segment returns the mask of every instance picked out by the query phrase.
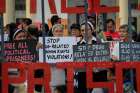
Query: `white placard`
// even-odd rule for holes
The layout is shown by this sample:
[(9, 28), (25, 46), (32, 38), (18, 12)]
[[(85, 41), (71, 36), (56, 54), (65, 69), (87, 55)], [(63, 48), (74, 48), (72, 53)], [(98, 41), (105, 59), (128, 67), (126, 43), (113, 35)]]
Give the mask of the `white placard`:
[[(63, 62), (73, 62), (73, 45), (76, 45), (77, 41), (78, 40), (74, 37), (46, 37), (45, 40), (45, 50), (46, 62), (50, 63)], [(39, 61), (42, 62), (43, 62), (43, 49), (39, 49)], [(43, 39), (41, 38), (39, 38), (39, 42), (43, 44), (42, 41), (43, 43)]]

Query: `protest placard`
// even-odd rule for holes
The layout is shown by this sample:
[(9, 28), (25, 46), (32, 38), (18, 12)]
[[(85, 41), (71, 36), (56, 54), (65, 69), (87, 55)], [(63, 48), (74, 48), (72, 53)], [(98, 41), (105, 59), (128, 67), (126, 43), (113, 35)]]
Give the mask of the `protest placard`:
[(30, 40), (25, 40), (23, 41), (18, 41), (10, 42), (6, 42), (4, 46), (5, 50), (4, 53), (5, 51), (5, 58), (7, 62), (34, 62), (36, 61), (38, 57), (37, 58), (36, 46), (37, 42), (33, 40), (28, 41)]
[(82, 45), (74, 46), (74, 61), (83, 62), (92, 62), (99, 61), (97, 62), (101, 61), (99, 62), (104, 61), (109, 61), (110, 59), (110, 55), (109, 44), (107, 43), (103, 43), (101, 44), (87, 45)]
[(124, 42), (126, 43), (120, 42), (119, 48), (120, 52), (119, 54), (120, 56), (120, 61), (139, 61), (140, 59), (140, 43), (136, 42), (126, 42), (128, 43)]
[[(76, 43), (76, 38), (74, 37), (46, 37), (45, 40), (45, 48), (46, 62), (50, 63), (63, 62), (72, 62), (73, 60), (73, 45), (77, 44)], [(42, 62), (43, 62), (43, 49), (40, 49), (39, 52), (39, 61)], [(39, 42), (41, 43), (43, 42), (41, 37), (40, 39), (39, 37)]]

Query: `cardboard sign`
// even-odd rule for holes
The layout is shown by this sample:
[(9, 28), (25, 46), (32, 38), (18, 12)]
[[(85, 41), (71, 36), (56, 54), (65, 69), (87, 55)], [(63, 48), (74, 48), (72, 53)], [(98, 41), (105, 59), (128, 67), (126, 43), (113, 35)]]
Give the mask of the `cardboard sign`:
[[(50, 63), (63, 62), (69, 62), (73, 61), (73, 45), (77, 44), (76, 43), (76, 38), (74, 37), (46, 37), (45, 40), (45, 48), (46, 62)], [(40, 49), (39, 52), (39, 61), (42, 62), (43, 62), (43, 49)], [(43, 42), (41, 37), (40, 39), (39, 37), (39, 42), (41, 43)]]
[(104, 61), (109, 61), (110, 60), (110, 56), (109, 45), (108, 43), (102, 43), (104, 44), (89, 45), (85, 46), (87, 45), (84, 45), (74, 46), (74, 61), (83, 62), (87, 62), (85, 61), (89, 62), (92, 62), (101, 61), (99, 62)]
[(120, 61), (140, 61), (140, 43), (136, 42), (128, 42), (126, 43), (120, 42), (119, 48), (120, 52)]
[(36, 46), (37, 42), (33, 40), (28, 41), (29, 40), (24, 41), (18, 41), (10, 42), (6, 42), (4, 47), (5, 49), (4, 53), (5, 51), (5, 58), (7, 62), (34, 62), (36, 61), (38, 57), (37, 58)]

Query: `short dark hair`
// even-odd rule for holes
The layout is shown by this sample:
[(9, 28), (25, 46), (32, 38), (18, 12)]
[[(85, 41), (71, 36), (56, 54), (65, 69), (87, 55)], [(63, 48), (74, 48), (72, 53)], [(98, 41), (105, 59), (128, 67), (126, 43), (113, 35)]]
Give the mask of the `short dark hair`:
[(34, 25), (30, 25), (28, 29), (28, 34), (32, 35), (33, 36), (38, 37), (38, 28)]
[(107, 24), (111, 22), (112, 22), (113, 25), (115, 25), (115, 21), (112, 19), (107, 19), (106, 24)]
[(29, 18), (24, 18), (23, 21), (26, 25), (28, 25), (32, 24), (32, 20)]
[(77, 24), (75, 23), (71, 25), (70, 27), (71, 31), (73, 29), (78, 29), (80, 32), (80, 24)]
[(53, 25), (60, 19), (62, 19), (57, 15), (55, 15), (51, 17), (51, 24)]

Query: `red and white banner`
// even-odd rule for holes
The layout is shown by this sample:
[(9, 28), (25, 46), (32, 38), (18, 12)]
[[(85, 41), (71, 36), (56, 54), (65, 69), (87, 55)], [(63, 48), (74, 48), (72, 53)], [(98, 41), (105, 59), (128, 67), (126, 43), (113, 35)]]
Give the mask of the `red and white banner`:
[[(86, 82), (87, 88), (108, 88), (109, 92), (109, 93), (123, 93), (123, 69), (135, 69), (136, 71), (136, 85), (137, 93), (140, 93), (140, 63), (138, 62), (125, 62), (117, 63), (109, 62), (105, 62), (83, 63), (78, 63), (72, 62), (74, 63), (69, 62), (71, 63), (57, 63), (57, 68), (62, 69), (66, 69), (67, 73), (67, 92), (65, 93), (74, 93), (74, 88), (73, 84), (74, 80), (74, 73), (75, 69), (81, 69), (86, 68)], [(34, 93), (34, 85), (37, 84), (41, 84), (44, 86), (45, 90), (46, 93), (52, 93), (50, 88), (51, 74), (50, 65), (46, 63), (25, 63), (10, 63), (6, 62), (8, 63), (2, 63), (2, 92), (0, 93), (8, 93), (8, 84), (12, 83), (19, 84), (25, 82), (27, 79), (27, 88), (28, 92), (26, 93)], [(94, 77), (92, 73), (93, 73), (93, 68), (115, 68), (115, 79), (111, 81), (103, 82), (98, 82), (92, 81), (93, 76)], [(19, 69), (19, 73), (20, 73), (18, 77), (10, 77), (8, 74), (8, 69), (10, 69), (11, 68), (15, 68)], [(42, 69), (44, 73), (43, 77), (39, 78), (35, 78), (34, 76), (35, 70), (39, 70), (37, 69)], [(114, 84), (116, 84), (116, 92), (114, 90)]]

